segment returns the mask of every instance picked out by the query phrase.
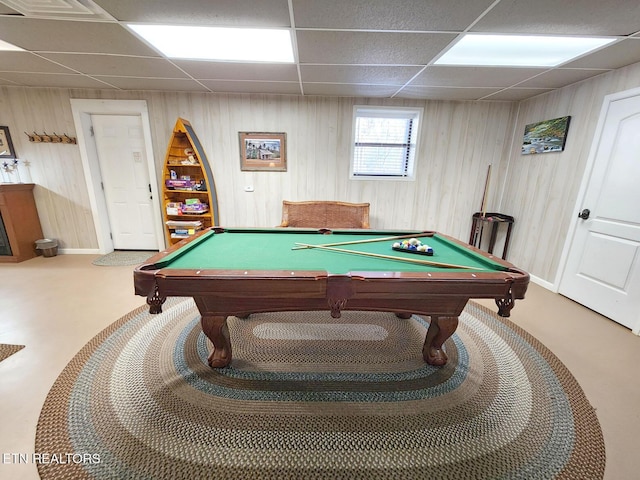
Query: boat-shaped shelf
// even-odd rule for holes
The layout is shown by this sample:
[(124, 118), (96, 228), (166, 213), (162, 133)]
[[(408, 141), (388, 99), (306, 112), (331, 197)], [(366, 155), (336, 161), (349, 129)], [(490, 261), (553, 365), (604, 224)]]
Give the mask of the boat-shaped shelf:
[(178, 118), (169, 141), (164, 164), (162, 189), (163, 193), (163, 215), (167, 242), (170, 246), (202, 229), (214, 226), (219, 224), (218, 205), (216, 189), (212, 171), (204, 150), (190, 123), (186, 119)]

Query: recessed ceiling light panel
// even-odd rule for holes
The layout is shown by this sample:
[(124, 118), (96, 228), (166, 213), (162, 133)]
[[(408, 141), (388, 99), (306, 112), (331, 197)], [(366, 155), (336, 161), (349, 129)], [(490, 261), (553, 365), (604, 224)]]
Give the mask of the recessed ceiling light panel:
[(435, 62), (436, 65), (540, 67), (551, 67), (556, 66), (615, 41), (615, 38), (591, 37), (579, 37), (520, 35), (467, 34)]
[(137, 25), (129, 24), (130, 28), (165, 55), (170, 58), (227, 61), (272, 62), (293, 63), (294, 58), (290, 30), (284, 29), (224, 28), (220, 27), (144, 25)]
[(14, 45), (1, 40), (0, 41), (0, 51), (23, 51), (25, 50), (21, 48)]

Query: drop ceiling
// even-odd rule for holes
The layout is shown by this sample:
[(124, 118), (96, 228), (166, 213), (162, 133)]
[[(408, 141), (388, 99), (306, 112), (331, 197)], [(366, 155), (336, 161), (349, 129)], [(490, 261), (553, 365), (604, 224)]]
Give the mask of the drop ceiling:
[[(528, 98), (640, 61), (640, 2), (636, 0), (579, 0), (575, 1), (531, 0), (254, 0), (0, 0), (0, 39), (22, 48), (22, 52), (0, 52), (0, 85), (6, 86), (275, 94), (424, 99), (517, 101)], [(167, 59), (127, 28), (126, 23), (140, 23), (235, 27), (290, 28), (294, 42), (295, 60), (294, 64), (241, 63)], [(613, 36), (618, 40), (607, 47), (554, 68), (525, 68), (437, 66), (432, 63), (464, 33), (478, 33)]]

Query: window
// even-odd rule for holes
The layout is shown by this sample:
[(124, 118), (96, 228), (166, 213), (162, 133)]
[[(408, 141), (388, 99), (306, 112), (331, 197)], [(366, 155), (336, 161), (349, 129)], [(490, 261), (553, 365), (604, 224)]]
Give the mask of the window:
[(380, 107), (354, 106), (353, 147), (351, 169), (351, 178), (413, 179), (419, 130), (419, 122), (422, 112), (422, 108)]

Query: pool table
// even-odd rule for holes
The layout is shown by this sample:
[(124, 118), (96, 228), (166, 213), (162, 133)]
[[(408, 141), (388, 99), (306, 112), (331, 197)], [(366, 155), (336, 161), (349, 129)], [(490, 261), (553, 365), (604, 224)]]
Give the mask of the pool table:
[[(446, 364), (447, 357), (442, 345), (456, 330), (459, 316), (470, 298), (494, 298), (502, 316), (509, 316), (515, 300), (524, 298), (529, 281), (528, 274), (505, 261), (446, 235), (428, 231), (402, 231), (230, 228), (212, 227), (201, 231), (151, 258), (134, 270), (135, 294), (146, 297), (152, 313), (159, 313), (167, 296), (193, 297), (200, 312), (202, 329), (214, 346), (207, 362), (213, 368), (226, 367), (232, 360), (232, 350), (226, 320), (228, 316), (244, 317), (257, 312), (327, 310), (337, 319), (343, 310), (388, 311), (407, 319), (414, 313), (431, 318), (421, 355), (427, 363), (438, 366)], [(392, 245), (412, 236), (433, 249), (432, 256), (393, 250)]]

